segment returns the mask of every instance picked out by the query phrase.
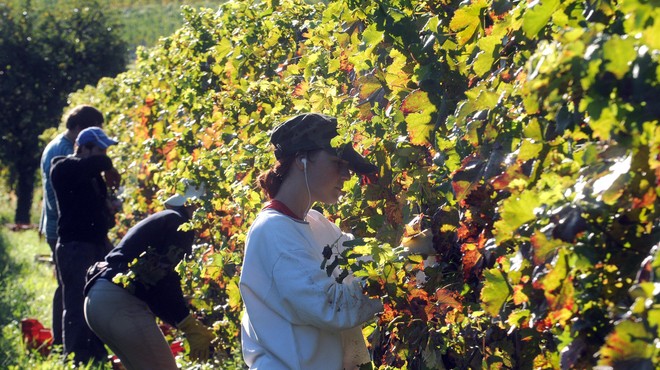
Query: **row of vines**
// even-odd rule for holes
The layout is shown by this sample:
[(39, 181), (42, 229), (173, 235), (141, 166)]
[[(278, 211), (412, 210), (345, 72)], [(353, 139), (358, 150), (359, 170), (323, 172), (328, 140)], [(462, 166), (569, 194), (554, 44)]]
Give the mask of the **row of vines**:
[[(108, 130), (121, 141), (111, 154), (124, 177), (124, 210), (117, 235), (149, 213), (162, 209), (161, 202), (187, 178), (206, 182), (211, 195), (193, 222), (200, 234), (194, 258), (181, 268), (193, 307), (220, 335), (228, 352), (238, 353), (241, 300), (237, 285), (246, 231), (265, 199), (254, 186), (256, 176), (274, 162), (268, 144), (268, 130), (292, 114), (311, 111), (337, 116), (342, 137), (354, 139), (358, 148), (380, 167), (377, 178), (354, 179), (346, 184), (347, 196), (337, 205), (324, 209), (343, 228), (360, 238), (338, 263), (368, 278), (367, 293), (381, 297), (386, 309), (366, 331), (377, 367), (417, 369), (516, 368), (520, 369), (621, 368), (652, 369), (660, 367), (660, 226), (658, 190), (660, 179), (660, 61), (660, 3), (656, 0), (563, 0), (519, 1), (339, 0), (311, 5), (301, 1), (261, 1), (231, 1), (214, 10), (183, 9), (186, 25), (154, 48), (138, 50), (138, 60), (130, 71), (72, 95), (72, 104), (92, 102), (108, 114)], [(409, 257), (397, 247), (410, 225), (433, 232), (433, 254)], [(373, 255), (371, 262), (357, 262), (360, 253)]]

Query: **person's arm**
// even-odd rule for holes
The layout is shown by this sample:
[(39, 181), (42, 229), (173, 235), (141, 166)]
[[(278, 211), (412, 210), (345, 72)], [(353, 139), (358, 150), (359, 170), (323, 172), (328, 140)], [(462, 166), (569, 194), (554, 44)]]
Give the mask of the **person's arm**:
[(114, 191), (118, 190), (121, 182), (121, 176), (117, 170), (114, 167), (110, 169), (105, 171), (104, 172), (104, 178), (106, 183), (108, 187)]
[(172, 213), (161, 219), (160, 228), (164, 234), (160, 239), (165, 240), (166, 244), (159, 246), (156, 251), (160, 256), (161, 263), (156, 268), (163, 270), (156, 275), (150, 284), (145, 286), (154, 313), (162, 319), (172, 325), (178, 324), (190, 313), (181, 288), (181, 277), (173, 270), (185, 255), (191, 253), (194, 235), (192, 231), (182, 231), (178, 228), (185, 220), (179, 215)]
[(104, 155), (96, 155), (87, 157), (80, 160), (80, 167), (82, 172), (85, 177), (93, 177), (99, 175), (104, 172), (114, 170), (114, 168), (111, 160), (108, 156)]
[(180, 277), (176, 272), (171, 271), (155, 284), (145, 291), (145, 299), (153, 312), (157, 316), (169, 324), (175, 326), (187, 317), (190, 313), (182, 292)]
[[(334, 277), (329, 277), (325, 270), (321, 269), (318, 257), (311, 255), (310, 249), (288, 249), (284, 248), (273, 265), (273, 277), (274, 283), (285, 305), (296, 314), (301, 324), (306, 324), (329, 330), (340, 330), (357, 326), (371, 319), (374, 315), (382, 310), (382, 304), (379, 300), (370, 298), (363, 294), (362, 287), (357, 281), (344, 284), (337, 283)], [(299, 244), (305, 241), (292, 234), (280, 233), (271, 237), (275, 242), (291, 245)]]
[[(43, 206), (40, 227), (40, 231), (47, 237), (52, 237), (57, 235), (53, 232), (58, 218), (58, 214), (56, 196), (52, 186), (52, 182), (50, 177), (53, 157), (62, 156), (70, 155), (73, 150), (73, 146), (63, 142), (56, 146), (52, 141), (45, 149), (42, 156), (40, 164), (41, 168), (41, 176), (43, 188)], [(51, 230), (49, 234), (49, 229)]]

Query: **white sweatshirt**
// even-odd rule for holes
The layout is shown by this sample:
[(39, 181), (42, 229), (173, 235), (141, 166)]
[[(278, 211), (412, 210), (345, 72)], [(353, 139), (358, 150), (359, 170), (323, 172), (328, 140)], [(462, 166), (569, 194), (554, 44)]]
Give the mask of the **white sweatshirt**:
[(321, 214), (313, 210), (308, 213), (306, 223), (296, 220), (271, 209), (266, 209), (259, 214), (248, 233), (240, 283), (240, 289), (245, 307), (242, 320), (242, 348), (244, 359), (251, 369), (277, 370), (282, 369), (338, 370), (344, 367), (356, 365), (368, 358), (360, 326), (382, 309), (382, 303), (376, 299), (370, 299), (362, 293), (361, 285), (350, 276), (341, 284), (320, 267), (323, 260), (322, 251), (325, 245), (350, 239), (350, 234), (344, 234)]

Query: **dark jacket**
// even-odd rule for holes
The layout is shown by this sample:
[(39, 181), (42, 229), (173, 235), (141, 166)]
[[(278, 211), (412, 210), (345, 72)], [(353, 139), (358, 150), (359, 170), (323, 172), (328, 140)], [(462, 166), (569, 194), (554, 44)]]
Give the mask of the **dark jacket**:
[(108, 265), (106, 271), (99, 276), (112, 281), (123, 287), (148, 304), (154, 314), (171, 325), (176, 325), (188, 315), (189, 311), (181, 289), (180, 277), (174, 269), (186, 254), (191, 255), (194, 236), (194, 232), (178, 230), (180, 225), (190, 220), (183, 209), (175, 209), (161, 211), (146, 218), (130, 229), (118, 245), (104, 258)]
[(108, 230), (114, 225), (114, 218), (108, 207), (108, 190), (101, 173), (113, 168), (111, 159), (106, 156), (93, 156), (85, 158), (80, 158), (73, 156), (60, 156), (53, 158), (51, 169), (51, 181), (56, 197), (59, 216), (58, 225), (58, 237), (62, 243), (74, 241), (87, 242), (101, 245), (105, 245)]

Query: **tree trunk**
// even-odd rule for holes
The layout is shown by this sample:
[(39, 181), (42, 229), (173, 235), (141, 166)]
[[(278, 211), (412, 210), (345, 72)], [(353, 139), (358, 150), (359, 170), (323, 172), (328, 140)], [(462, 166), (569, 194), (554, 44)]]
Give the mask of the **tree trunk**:
[(31, 168), (19, 170), (16, 190), (17, 200), (17, 206), (15, 216), (15, 224), (30, 224), (31, 218), (31, 210), (34, 192), (35, 178), (35, 171)]

